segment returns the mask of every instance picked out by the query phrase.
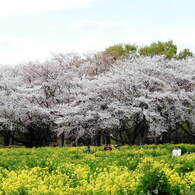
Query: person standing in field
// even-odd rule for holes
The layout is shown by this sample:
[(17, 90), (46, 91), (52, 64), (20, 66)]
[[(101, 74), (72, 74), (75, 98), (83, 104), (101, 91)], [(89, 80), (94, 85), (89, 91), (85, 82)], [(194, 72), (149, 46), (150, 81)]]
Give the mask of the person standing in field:
[(108, 150), (107, 148), (108, 151), (112, 151), (112, 148), (109, 144)]
[(181, 147), (178, 147), (177, 150), (177, 156), (181, 156), (182, 154), (182, 152)]
[(175, 147), (172, 151), (172, 155), (173, 157), (177, 156), (177, 148)]
[(104, 150), (105, 151), (112, 151), (112, 147), (109, 145), (105, 145)]
[(181, 156), (182, 155), (182, 151), (180, 147), (177, 147), (173, 149), (172, 152), (172, 156)]
[(87, 146), (86, 152), (87, 154), (91, 153), (91, 149), (90, 146)]
[(108, 146), (106, 144), (104, 147), (104, 151), (107, 151), (108, 150)]

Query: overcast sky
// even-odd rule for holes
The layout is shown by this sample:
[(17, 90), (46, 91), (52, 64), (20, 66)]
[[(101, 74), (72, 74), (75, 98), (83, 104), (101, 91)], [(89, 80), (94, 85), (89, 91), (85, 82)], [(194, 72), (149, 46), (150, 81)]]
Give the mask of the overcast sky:
[(0, 64), (16, 64), (31, 60), (42, 60), (50, 57), (51, 53), (60, 52), (88, 52), (102, 50), (110, 45), (120, 43), (130, 43), (134, 44), (145, 45), (158, 40), (165, 41), (172, 40), (181, 48), (190, 48), (195, 54), (195, 0), (0, 0)]

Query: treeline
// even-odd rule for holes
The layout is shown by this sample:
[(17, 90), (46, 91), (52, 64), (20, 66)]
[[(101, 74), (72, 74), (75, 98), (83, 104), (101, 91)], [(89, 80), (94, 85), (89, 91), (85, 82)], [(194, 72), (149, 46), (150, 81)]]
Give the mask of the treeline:
[(144, 47), (140, 47), (136, 45), (126, 44), (118, 44), (108, 47), (103, 53), (104, 55), (108, 55), (112, 56), (115, 60), (121, 57), (124, 57), (130, 54), (135, 54), (139, 56), (150, 56), (152, 57), (156, 55), (163, 55), (168, 59), (173, 59), (171, 58), (182, 60), (180, 59), (185, 59), (188, 57), (192, 57), (193, 55), (192, 51), (189, 50), (191, 49), (184, 49), (179, 52), (178, 53), (177, 45), (174, 44), (173, 41), (164, 42), (158, 41), (159, 42), (155, 42), (149, 45)]
[(113, 140), (118, 143), (123, 144), (168, 143), (195, 143), (195, 111), (194, 107), (195, 103), (195, 60), (190, 51), (177, 54), (177, 47), (171, 42), (158, 42), (142, 48), (132, 45), (117, 45), (109, 47), (104, 51), (99, 53), (88, 55), (84, 57), (77, 54), (56, 54), (51, 59), (44, 62), (31, 62), (11, 68), (3, 66), (0, 70), (0, 134), (4, 140), (4, 145), (8, 145), (12, 143), (19, 143), (29, 147), (33, 147), (46, 146), (60, 138), (62, 145), (66, 142), (73, 145), (86, 144), (98, 145), (103, 144), (108, 144)]

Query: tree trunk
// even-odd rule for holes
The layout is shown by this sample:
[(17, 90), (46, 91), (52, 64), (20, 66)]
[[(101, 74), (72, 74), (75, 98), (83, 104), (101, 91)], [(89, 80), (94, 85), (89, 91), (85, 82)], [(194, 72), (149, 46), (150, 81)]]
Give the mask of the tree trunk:
[(65, 139), (64, 138), (64, 131), (61, 135), (61, 146), (64, 147), (64, 143)]
[(95, 144), (96, 146), (100, 146), (101, 144), (101, 136), (102, 135), (98, 134), (95, 139)]
[(5, 134), (4, 137), (4, 146), (9, 146), (11, 143), (11, 138), (9, 134)]
[(106, 136), (106, 143), (107, 145), (111, 144), (111, 138), (109, 134)]
[(122, 134), (121, 130), (119, 133), (119, 137), (121, 141), (121, 144), (124, 145), (125, 144)]

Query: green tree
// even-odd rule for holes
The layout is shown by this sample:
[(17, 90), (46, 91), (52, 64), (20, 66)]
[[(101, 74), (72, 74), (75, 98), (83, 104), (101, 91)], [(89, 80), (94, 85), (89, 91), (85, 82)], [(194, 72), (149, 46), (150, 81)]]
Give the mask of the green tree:
[(139, 53), (140, 55), (145, 56), (151, 56), (151, 57), (155, 55), (163, 55), (168, 59), (170, 59), (176, 56), (177, 52), (177, 47), (174, 43), (173, 45), (173, 41), (163, 42), (158, 41), (157, 43), (153, 43), (148, 46), (146, 46), (142, 48), (140, 48)]
[(106, 49), (103, 53), (103, 55), (107, 55), (112, 56), (114, 60), (118, 59), (119, 57), (127, 55), (132, 52), (136, 52), (137, 50), (137, 46), (128, 44), (116, 44), (118, 45), (114, 45), (107, 48)]
[(177, 57), (177, 59), (186, 59), (188, 57), (192, 57), (193, 55), (193, 53), (188, 49), (182, 49), (184, 50), (180, 51)]

